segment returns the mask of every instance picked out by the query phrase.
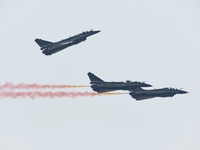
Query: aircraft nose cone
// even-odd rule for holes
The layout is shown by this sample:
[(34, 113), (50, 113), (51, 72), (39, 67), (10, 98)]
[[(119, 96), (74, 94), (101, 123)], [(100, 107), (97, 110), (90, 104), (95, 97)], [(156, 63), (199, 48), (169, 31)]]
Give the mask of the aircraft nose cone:
[(102, 31), (98, 30), (97, 31), (93, 31), (93, 34), (96, 34)]
[(180, 90), (179, 93), (181, 94), (185, 94), (189, 92), (181, 90)]
[(96, 30), (98, 31), (89, 31), (86, 35), (86, 36), (90, 36), (96, 34), (100, 32), (100, 30)]
[(182, 95), (183, 94), (189, 93), (186, 91), (182, 91)]

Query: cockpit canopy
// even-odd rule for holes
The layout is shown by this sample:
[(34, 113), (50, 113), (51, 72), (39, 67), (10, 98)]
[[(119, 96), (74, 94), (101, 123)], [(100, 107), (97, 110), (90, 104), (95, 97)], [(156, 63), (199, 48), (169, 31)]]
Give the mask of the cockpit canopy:
[(174, 90), (179, 90), (174, 88), (168, 87), (170, 88), (166, 87), (162, 89)]

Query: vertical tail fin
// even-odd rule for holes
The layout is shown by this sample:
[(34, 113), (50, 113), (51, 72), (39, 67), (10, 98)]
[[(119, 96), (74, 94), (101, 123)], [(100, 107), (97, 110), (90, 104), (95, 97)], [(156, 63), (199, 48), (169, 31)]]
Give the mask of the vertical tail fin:
[(89, 77), (91, 82), (90, 83), (92, 84), (104, 82), (103, 80), (93, 74), (94, 73), (89, 72), (88, 75)]
[(47, 41), (40, 39), (35, 39), (35, 41), (41, 48), (46, 46), (51, 45), (54, 43), (52, 42)]

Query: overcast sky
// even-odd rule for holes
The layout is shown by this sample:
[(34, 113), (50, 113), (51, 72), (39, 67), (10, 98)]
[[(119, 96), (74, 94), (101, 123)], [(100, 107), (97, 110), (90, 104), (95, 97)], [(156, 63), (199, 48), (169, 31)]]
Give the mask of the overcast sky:
[[(0, 0), (0, 53), (1, 85), (7, 82), (20, 83), (59, 84), (88, 85), (89, 81), (86, 72), (92, 72), (104, 80), (109, 81), (123, 81), (127, 80), (138, 81), (145, 81), (155, 88), (169, 87), (182, 88), (190, 93), (183, 95), (177, 95), (172, 98), (156, 98), (143, 101), (136, 101), (128, 95), (103, 96), (98, 97), (58, 98), (54, 99), (40, 98), (33, 100), (29, 98), (19, 98), (15, 99), (5, 98), (0, 100), (0, 150), (42, 150), (46, 149), (51, 150), (81, 150), (120, 150), (124, 149), (129, 150), (135, 149), (140, 150), (200, 150), (200, 111), (199, 107), (200, 71), (200, 2), (196, 0), (169, 0), (165, 1), (155, 0), (98, 0), (50, 0), (46, 1), (36, 0), (21, 0), (15, 1)], [(50, 56), (43, 55), (38, 45), (33, 41), (38, 38), (54, 42), (90, 29), (101, 30), (101, 32), (86, 39), (86, 41)], [(72, 89), (69, 91), (93, 91), (89, 88), (83, 89)]]

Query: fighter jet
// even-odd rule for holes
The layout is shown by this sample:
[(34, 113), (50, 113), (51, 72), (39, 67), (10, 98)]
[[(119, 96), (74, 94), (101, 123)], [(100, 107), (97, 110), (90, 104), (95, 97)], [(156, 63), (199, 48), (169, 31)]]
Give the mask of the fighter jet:
[(130, 82), (132, 81), (128, 80), (125, 82), (106, 82), (101, 79), (93, 74), (94, 73), (89, 72), (88, 75), (90, 79), (91, 89), (92, 87), (93, 91), (95, 91), (99, 93), (108, 92), (118, 90), (127, 90), (131, 91), (139, 87), (151, 87), (151, 85), (149, 84), (147, 84), (143, 82), (139, 82), (135, 81), (136, 82)]
[(177, 94), (182, 94), (189, 93), (180, 89), (168, 88), (155, 89), (149, 90), (145, 90), (141, 88), (137, 88), (136, 90), (130, 92), (129, 94), (130, 94), (132, 98), (134, 98), (139, 101), (139, 100), (143, 100), (152, 98), (157, 97), (172, 97)]
[(41, 47), (42, 53), (46, 55), (50, 55), (54, 53), (58, 52), (70, 46), (75, 45), (81, 42), (86, 40), (87, 37), (95, 34), (101, 32), (99, 31), (95, 31), (91, 30), (89, 31), (83, 32), (74, 36), (68, 38), (57, 42), (51, 42), (40, 39), (35, 39), (35, 42)]

